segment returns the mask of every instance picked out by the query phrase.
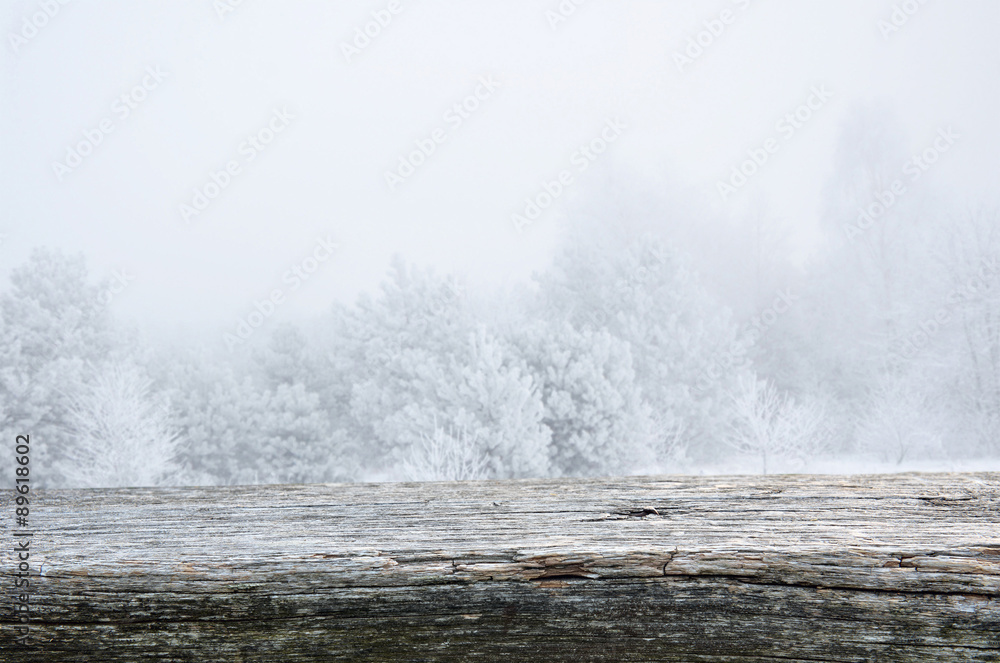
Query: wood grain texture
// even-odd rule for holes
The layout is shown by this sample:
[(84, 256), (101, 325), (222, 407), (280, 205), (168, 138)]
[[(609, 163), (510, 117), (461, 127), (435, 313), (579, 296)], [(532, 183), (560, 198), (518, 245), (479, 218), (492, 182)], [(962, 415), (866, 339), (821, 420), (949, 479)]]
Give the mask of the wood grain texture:
[[(166, 489), (52, 490), (32, 494), (32, 566), (43, 570), (33, 588), (32, 647), (17, 646), (6, 609), (0, 655), (2, 661), (643, 661), (751, 663), (1000, 661), (1000, 474), (914, 474), (886, 476), (653, 477), (410, 484), (366, 484)], [(5, 561), (5, 588), (11, 588), (11, 565)]]

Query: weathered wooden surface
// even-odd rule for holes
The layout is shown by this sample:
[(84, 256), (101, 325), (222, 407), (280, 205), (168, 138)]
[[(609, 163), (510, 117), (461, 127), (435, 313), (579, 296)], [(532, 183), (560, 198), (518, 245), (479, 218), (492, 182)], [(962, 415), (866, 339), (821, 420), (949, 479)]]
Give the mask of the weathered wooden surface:
[(779, 662), (1000, 661), (1000, 474), (928, 474), (860, 477), (669, 477), (420, 484), (334, 485), (36, 492), (32, 501), (33, 567), (44, 566), (35, 588), (31, 648), (14, 645), (7, 615), (0, 650), (2, 661), (566, 661)]

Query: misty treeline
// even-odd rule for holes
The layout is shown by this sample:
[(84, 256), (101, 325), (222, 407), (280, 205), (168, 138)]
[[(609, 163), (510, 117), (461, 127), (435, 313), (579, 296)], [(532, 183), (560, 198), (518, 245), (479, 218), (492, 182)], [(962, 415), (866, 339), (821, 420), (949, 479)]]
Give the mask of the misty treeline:
[[(950, 209), (916, 194), (899, 196), (881, 212), (873, 206), (904, 160), (857, 155), (847, 139), (823, 219), (821, 247), (803, 267), (789, 262), (778, 228), (756, 213), (730, 228), (667, 225), (649, 208), (617, 209), (614, 201), (587, 206), (599, 223), (580, 222), (548, 267), (527, 283), (500, 291), (477, 291), (453, 277), (394, 259), (381, 288), (307, 323), (266, 325), (247, 346), (229, 354), (220, 339), (195, 347), (153, 347), (111, 317), (82, 257), (41, 249), (13, 271), (0, 302), (0, 436), (31, 434), (33, 478), (51, 487), (503, 478), (695, 471), (737, 458), (757, 473), (806, 468), (819, 458), (849, 458), (890, 468), (921, 460), (994, 458), (1000, 455), (1000, 222), (995, 209)], [(0, 465), (8, 472), (13, 456), (4, 453)]]

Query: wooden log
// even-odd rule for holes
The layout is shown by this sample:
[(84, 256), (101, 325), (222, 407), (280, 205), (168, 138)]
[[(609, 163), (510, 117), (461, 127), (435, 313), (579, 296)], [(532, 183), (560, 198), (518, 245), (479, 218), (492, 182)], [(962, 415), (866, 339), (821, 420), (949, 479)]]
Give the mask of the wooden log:
[[(475, 661), (866, 662), (1000, 662), (1000, 474), (911, 474), (888, 476), (646, 477), (478, 482), (260, 486), (169, 489), (53, 490), (33, 493), (31, 554), (33, 606), (28, 647), (14, 642), (11, 611), (5, 611), (0, 661)], [(5, 566), (5, 587), (12, 587), (11, 564)]]

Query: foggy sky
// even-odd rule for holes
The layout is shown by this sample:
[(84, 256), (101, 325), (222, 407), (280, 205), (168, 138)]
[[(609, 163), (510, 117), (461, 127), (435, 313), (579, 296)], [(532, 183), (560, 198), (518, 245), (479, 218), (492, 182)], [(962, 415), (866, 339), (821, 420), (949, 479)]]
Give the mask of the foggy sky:
[[(347, 301), (381, 281), (392, 253), (490, 284), (520, 280), (549, 261), (569, 207), (600, 199), (610, 180), (634, 180), (638, 188), (678, 201), (677, 212), (734, 218), (761, 204), (796, 230), (792, 249), (801, 257), (814, 249), (825, 188), (832, 174), (840, 124), (860, 107), (888, 109), (913, 153), (926, 148), (941, 127), (952, 127), (961, 138), (927, 177), (959, 200), (996, 202), (1000, 53), (1000, 5), (989, 0), (924, 3), (899, 29), (884, 37), (878, 26), (902, 3), (881, 0), (688, 2), (587, 0), (553, 28), (546, 11), (558, 11), (559, 1), (443, 2), (397, 0), (400, 9), (363, 50), (346, 58), (343, 46), (391, 3), (245, 0), (221, 18), (212, 1), (4, 2), (0, 94), (3, 159), (0, 169), (0, 271), (4, 276), (38, 244), (85, 252), (95, 278), (123, 271), (135, 280), (111, 303), (115, 312), (147, 329), (225, 330), (274, 289), (282, 289), (281, 319), (319, 312), (334, 299)], [(741, 190), (722, 203), (716, 184), (771, 137), (780, 147)], [(552, 206), (520, 233), (510, 219), (565, 169), (573, 178)], [(205, 210), (186, 223), (179, 208), (233, 160), (240, 170)], [(445, 137), (415, 173), (391, 191), (384, 174), (437, 130)], [(775, 126), (804, 102), (819, 85), (833, 94), (787, 140)], [(731, 20), (697, 58), (679, 68), (675, 55), (725, 10)], [(53, 165), (103, 124), (112, 130), (60, 181)], [(330, 236), (340, 247), (297, 287), (289, 275)], [(609, 120), (625, 128), (581, 173), (578, 149), (601, 136)], [(10, 41), (45, 4), (59, 8), (30, 39)], [(283, 129), (258, 151), (247, 138), (269, 126)], [(476, 93), (481, 96), (459, 124), (448, 111)], [(498, 85), (487, 93), (483, 79)]]

